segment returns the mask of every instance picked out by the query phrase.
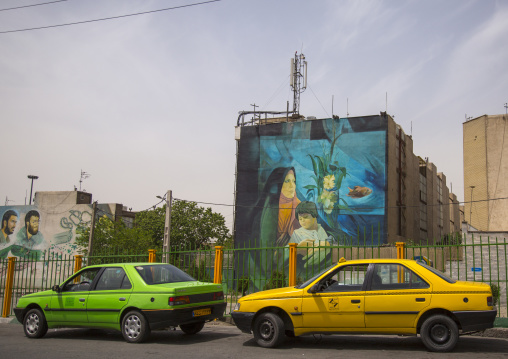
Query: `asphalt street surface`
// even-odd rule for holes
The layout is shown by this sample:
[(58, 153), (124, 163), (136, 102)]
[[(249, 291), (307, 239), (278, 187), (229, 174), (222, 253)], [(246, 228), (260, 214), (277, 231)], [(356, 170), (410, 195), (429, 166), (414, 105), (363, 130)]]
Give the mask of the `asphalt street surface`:
[(63, 358), (109, 358), (240, 358), (244, 359), (285, 358), (316, 358), (322, 359), (331, 358), (439, 358), (508, 358), (508, 339), (467, 336), (460, 337), (458, 345), (452, 353), (445, 354), (428, 352), (418, 337), (384, 336), (354, 336), (350, 335), (314, 336), (306, 336), (298, 338), (290, 338), (278, 349), (265, 349), (257, 346), (252, 335), (242, 333), (234, 326), (223, 323), (209, 323), (198, 335), (188, 336), (179, 330), (169, 331), (153, 331), (147, 342), (140, 344), (126, 344), (120, 332), (88, 329), (63, 329), (51, 330), (41, 339), (29, 339), (25, 337), (22, 326), (16, 323), (0, 324), (0, 358), (52, 358), (56, 359)]

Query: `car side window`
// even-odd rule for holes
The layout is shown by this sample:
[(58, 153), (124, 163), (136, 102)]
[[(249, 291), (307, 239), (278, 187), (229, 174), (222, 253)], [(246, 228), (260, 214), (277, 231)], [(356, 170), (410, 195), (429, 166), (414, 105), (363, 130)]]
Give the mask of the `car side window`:
[(368, 264), (363, 264), (361, 265), (352, 265), (340, 267), (338, 271), (337, 271), (320, 282), (320, 292), (343, 292), (362, 291), (364, 281), (367, 272)]
[(375, 264), (371, 282), (371, 290), (388, 290), (411, 289), (424, 289), (430, 287), (428, 283), (408, 268), (399, 264)]
[(125, 273), (124, 269), (119, 267), (107, 267), (103, 272), (97, 283), (95, 290), (108, 290), (129, 289), (132, 287), (130, 282), (128, 278)]
[(61, 291), (66, 292), (89, 291), (92, 283), (101, 268), (92, 268), (88, 269), (85, 269), (79, 272), (69, 279), (64, 285)]

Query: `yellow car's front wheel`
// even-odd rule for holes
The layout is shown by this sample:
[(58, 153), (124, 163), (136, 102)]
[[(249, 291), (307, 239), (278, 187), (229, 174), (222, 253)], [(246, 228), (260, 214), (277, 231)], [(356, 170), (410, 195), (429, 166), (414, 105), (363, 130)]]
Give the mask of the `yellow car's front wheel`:
[(284, 341), (285, 337), (285, 333), (284, 322), (277, 314), (268, 312), (260, 315), (256, 318), (254, 322), (253, 331), (254, 337), (258, 345), (262, 347), (268, 348), (272, 348), (278, 346)]

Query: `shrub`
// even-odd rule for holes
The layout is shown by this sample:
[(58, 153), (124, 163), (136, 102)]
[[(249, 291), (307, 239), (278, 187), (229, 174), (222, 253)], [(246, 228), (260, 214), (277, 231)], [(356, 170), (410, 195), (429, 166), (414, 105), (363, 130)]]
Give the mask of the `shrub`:
[(239, 278), (237, 282), (237, 289), (238, 293), (241, 293), (243, 297), (248, 290), (250, 285), (250, 281), (248, 277), (244, 276), (240, 278)]
[(495, 306), (499, 300), (501, 295), (499, 286), (495, 284), (490, 284), (492, 292), (493, 300), (493, 305)]
[(285, 281), (286, 283), (286, 278), (284, 272), (273, 270), (270, 277), (265, 285), (263, 289), (265, 290), (270, 289), (281, 288), (286, 286)]

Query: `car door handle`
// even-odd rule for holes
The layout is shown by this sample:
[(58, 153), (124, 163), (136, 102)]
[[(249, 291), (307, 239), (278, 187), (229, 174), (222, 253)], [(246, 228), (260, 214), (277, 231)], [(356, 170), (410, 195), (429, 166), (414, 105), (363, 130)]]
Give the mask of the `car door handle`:
[(356, 304), (361, 302), (361, 300), (351, 300), (351, 303), (355, 303)]
[(425, 302), (426, 299), (424, 298), (416, 298), (416, 300), (415, 298), (416, 302)]
[(124, 301), (127, 299), (125, 297), (121, 297), (120, 296), (119, 301)]
[(85, 302), (85, 298), (81, 298), (80, 297), (79, 302)]

